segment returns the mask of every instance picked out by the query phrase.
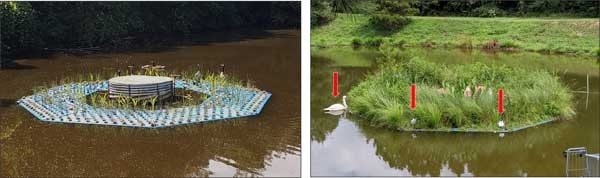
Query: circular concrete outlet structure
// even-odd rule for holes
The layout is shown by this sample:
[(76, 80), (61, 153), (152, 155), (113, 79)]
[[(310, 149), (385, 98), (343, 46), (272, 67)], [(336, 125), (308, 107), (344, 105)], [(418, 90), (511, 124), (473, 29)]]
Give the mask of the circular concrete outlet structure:
[(164, 99), (169, 97), (173, 95), (174, 86), (173, 79), (169, 77), (154, 76), (138, 75), (131, 75), (127, 76), (121, 76), (112, 78), (108, 80), (109, 88), (109, 98), (130, 97), (138, 99), (149, 99), (154, 97), (158, 97), (160, 99)]

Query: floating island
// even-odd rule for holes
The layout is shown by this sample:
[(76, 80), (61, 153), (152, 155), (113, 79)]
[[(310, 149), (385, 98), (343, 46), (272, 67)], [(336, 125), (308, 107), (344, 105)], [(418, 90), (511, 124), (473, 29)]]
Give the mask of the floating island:
[[(251, 116), (258, 115), (271, 97), (271, 93), (259, 90), (248, 85), (244, 86), (239, 81), (234, 82), (223, 75), (205, 74), (203, 78), (198, 71), (195, 75), (183, 76), (181, 80), (175, 78), (182, 75), (161, 76), (167, 73), (151, 72), (143, 72), (151, 75), (135, 75), (117, 76), (108, 80), (98, 80), (67, 83), (46, 89), (40, 89), (33, 94), (20, 99), (16, 102), (41, 121), (67, 123), (107, 125), (135, 127), (155, 128)], [(201, 100), (190, 102), (178, 102), (185, 104), (171, 105), (167, 103), (175, 101), (174, 97), (177, 90), (187, 95), (179, 97), (186, 101), (193, 101), (190, 97), (194, 93), (204, 96)]]
[[(512, 132), (562, 119), (571, 119), (575, 114), (573, 107), (573, 95), (570, 89), (563, 83), (557, 74), (542, 70), (528, 70), (516, 68), (510, 68), (504, 65), (489, 65), (478, 62), (470, 64), (457, 64), (449, 65), (430, 62), (417, 57), (409, 59), (392, 60), (381, 65), (379, 71), (372, 74), (348, 92), (348, 101), (349, 109), (363, 118), (370, 120), (373, 125), (404, 131), (476, 132)], [(498, 114), (498, 89), (504, 89), (504, 114)], [(410, 96), (412, 83), (416, 85), (416, 109), (409, 108)]]

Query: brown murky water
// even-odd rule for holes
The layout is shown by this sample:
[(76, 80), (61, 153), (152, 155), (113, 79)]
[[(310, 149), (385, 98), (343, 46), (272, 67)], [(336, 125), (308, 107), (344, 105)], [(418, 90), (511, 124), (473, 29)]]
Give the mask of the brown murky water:
[[(486, 133), (445, 133), (401, 132), (372, 126), (362, 118), (350, 114), (339, 116), (334, 116), (323, 113), (322, 109), (334, 103), (339, 103), (341, 99), (332, 97), (331, 92), (331, 72), (338, 71), (340, 76), (339, 82), (341, 95), (345, 94), (371, 71), (377, 70), (375, 58), (380, 55), (376, 50), (339, 48), (313, 49), (311, 55), (311, 176), (565, 176), (564, 159), (561, 153), (569, 147), (586, 147), (591, 154), (600, 152), (600, 74), (595, 60), (577, 57), (540, 55), (536, 53), (488, 54), (477, 51), (409, 49), (405, 54), (416, 55), (428, 60), (452, 64), (479, 61), (491, 63), (500, 63), (515, 67), (545, 68), (557, 72), (571, 89), (580, 91), (586, 89), (586, 76), (590, 73), (590, 91), (597, 93), (590, 94), (586, 101), (586, 94), (576, 94), (575, 99), (576, 117), (571, 120), (561, 121), (506, 134), (502, 138), (498, 134)], [(348, 98), (348, 103), (352, 102), (352, 98)]]
[[(1, 144), (0, 177), (9, 176), (110, 176), (159, 176), (163, 177), (202, 176), (300, 176), (300, 32), (296, 30), (277, 30), (275, 31), (263, 31), (258, 34), (238, 33), (210, 34), (206, 36), (192, 39), (193, 44), (154, 49), (105, 54), (97, 54), (81, 56), (57, 55), (47, 58), (17, 60), (21, 69), (0, 70), (0, 138)], [(125, 70), (129, 64), (147, 64), (154, 60), (170, 69), (183, 70), (201, 63), (215, 71), (220, 63), (226, 64), (226, 73), (253, 80), (258, 88), (271, 92), (273, 95), (259, 116), (197, 124), (170, 128), (152, 129), (53, 123), (41, 122), (14, 103), (18, 98), (31, 94), (34, 86), (83, 73), (114, 71), (118, 68)]]

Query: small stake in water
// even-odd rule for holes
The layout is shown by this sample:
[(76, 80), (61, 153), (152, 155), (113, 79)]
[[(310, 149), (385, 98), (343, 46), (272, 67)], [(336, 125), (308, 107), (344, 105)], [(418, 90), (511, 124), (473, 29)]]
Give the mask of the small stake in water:
[(505, 128), (504, 117), (503, 100), (503, 89), (499, 89), (498, 94), (498, 112), (500, 115), (500, 121), (498, 122), (498, 126), (503, 129)]
[(336, 97), (339, 95), (338, 90), (338, 72), (336, 71), (333, 72), (332, 85), (333, 83), (332, 90), (333, 88), (332, 94), (335, 98)]
[(589, 96), (590, 91), (589, 90), (589, 73), (587, 74), (587, 78), (586, 93), (586, 109), (588, 108)]
[(413, 84), (411, 86), (411, 101), (410, 108), (413, 110), (417, 109), (416, 108), (416, 86), (417, 85)]

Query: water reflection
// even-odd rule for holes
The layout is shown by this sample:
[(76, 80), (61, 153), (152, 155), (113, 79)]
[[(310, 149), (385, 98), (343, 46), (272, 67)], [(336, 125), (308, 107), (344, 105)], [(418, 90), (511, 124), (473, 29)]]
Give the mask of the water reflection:
[(0, 70), (0, 99), (13, 100), (31, 94), (31, 90), (34, 86), (68, 77), (75, 77), (81, 73), (114, 71), (118, 68), (124, 69), (131, 64), (146, 64), (150, 61), (154, 61), (178, 72), (193, 67), (198, 63), (213, 67), (215, 71), (221, 63), (228, 64), (228, 72), (243, 79), (252, 79), (257, 87), (271, 92), (273, 96), (260, 115), (254, 117), (160, 129), (151, 129), (50, 123), (38, 121), (22, 108), (12, 104), (0, 107), (0, 136), (1, 148), (0, 177), (9, 176), (39, 176), (62, 177), (66, 176), (149, 177), (215, 176), (299, 176), (300, 162), (300, 62), (300, 32), (293, 30), (269, 31), (269, 36), (253, 36), (246, 38), (227, 39), (220, 42), (208, 39), (207, 44), (175, 46), (170, 49), (150, 52), (141, 51), (80, 56), (58, 55), (48, 58), (17, 60), (19, 64), (35, 66), (33, 70)]
[[(561, 121), (500, 136), (493, 133), (450, 133), (400, 132), (374, 126), (363, 119), (351, 114), (344, 119), (318, 112), (316, 107), (312, 108), (311, 122), (316, 123), (328, 123), (330, 127), (312, 126), (310, 130), (323, 129), (316, 132), (321, 139), (315, 139), (315, 133), (311, 133), (313, 139), (311, 143), (311, 175), (316, 176), (424, 176), (559, 176), (564, 176), (564, 159), (561, 152), (570, 147), (586, 146), (590, 152), (600, 152), (599, 111), (595, 109), (585, 109), (585, 94), (576, 94), (576, 119)], [(314, 74), (311, 79), (313, 92), (327, 90), (330, 86), (320, 88), (330, 81), (322, 76), (332, 69), (341, 70), (340, 76), (355, 68), (342, 68), (320, 65), (312, 68)], [(597, 70), (594, 66), (581, 67), (577, 64), (566, 64), (553, 67), (579, 66), (581, 70), (565, 73), (562, 77), (574, 89), (585, 87), (585, 73)], [(336, 99), (313, 93), (311, 105), (326, 105)], [(427, 57), (438, 56), (466, 55), (464, 54), (451, 54), (447, 51), (416, 52), (421, 55), (427, 53)], [(599, 96), (589, 96), (589, 108), (598, 108), (600, 103)], [(596, 75), (591, 77), (591, 81), (596, 81), (591, 85), (592, 91), (600, 90), (599, 79)], [(342, 82), (346, 91), (360, 79)], [(514, 55), (493, 54), (497, 60), (504, 60)], [(326, 64), (329, 59), (314, 55), (313, 60), (324, 60), (318, 63)], [(537, 60), (538, 54), (531, 54), (532, 60)], [(519, 66), (518, 61), (511, 61), (512, 65)], [(522, 54), (521, 59), (527, 59), (526, 54)], [(349, 75), (362, 75), (353, 72)], [(369, 70), (364, 68), (363, 73)], [(436, 58), (431, 60), (444, 60)]]

